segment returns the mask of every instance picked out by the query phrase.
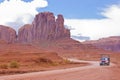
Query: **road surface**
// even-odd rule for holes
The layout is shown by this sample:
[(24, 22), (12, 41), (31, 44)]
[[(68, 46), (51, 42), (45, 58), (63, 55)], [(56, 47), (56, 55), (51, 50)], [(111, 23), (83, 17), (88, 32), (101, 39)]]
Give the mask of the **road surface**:
[(110, 67), (114, 64), (109, 65), (111, 66), (99, 66), (99, 62), (95, 61), (85, 61), (74, 59), (69, 59), (70, 61), (77, 62), (83, 62), (91, 64), (87, 66), (86, 66), (71, 68), (56, 70), (46, 71), (40, 72), (36, 72), (21, 74), (14, 75), (2, 76), (1, 75), (0, 80), (112, 80), (111, 78), (111, 74), (112, 74), (109, 68)]

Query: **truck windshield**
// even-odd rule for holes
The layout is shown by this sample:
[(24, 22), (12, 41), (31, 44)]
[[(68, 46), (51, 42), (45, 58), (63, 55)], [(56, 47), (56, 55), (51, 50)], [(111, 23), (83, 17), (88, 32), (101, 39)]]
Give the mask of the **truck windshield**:
[(108, 58), (107, 57), (103, 57), (103, 58), (100, 59), (102, 60), (108, 60)]

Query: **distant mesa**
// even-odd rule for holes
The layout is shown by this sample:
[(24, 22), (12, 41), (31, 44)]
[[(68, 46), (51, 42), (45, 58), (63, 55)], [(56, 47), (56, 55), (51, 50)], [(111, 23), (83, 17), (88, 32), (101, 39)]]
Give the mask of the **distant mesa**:
[(33, 24), (26, 24), (22, 27), (19, 29), (18, 34), (17, 36), (15, 30), (9, 27), (4, 26), (0, 25), (0, 40), (3, 40), (9, 43), (17, 42), (22, 43), (27, 43), (43, 41), (48, 41), (60, 39), (65, 38), (70, 38), (70, 30), (65, 28), (64, 25), (64, 19), (62, 15), (58, 15), (56, 20), (55, 17), (53, 13), (49, 12), (44, 12), (37, 14), (35, 17), (33, 22), (31, 23)]
[(120, 36), (111, 36), (113, 37), (103, 38), (98, 40), (88, 41), (84, 42), (84, 44), (91, 44), (99, 48), (101, 48), (105, 50), (116, 52), (120, 52)]
[(90, 40), (90, 37), (78, 35), (78, 36), (73, 35), (71, 36), (74, 40), (75, 39), (82, 41), (86, 41)]

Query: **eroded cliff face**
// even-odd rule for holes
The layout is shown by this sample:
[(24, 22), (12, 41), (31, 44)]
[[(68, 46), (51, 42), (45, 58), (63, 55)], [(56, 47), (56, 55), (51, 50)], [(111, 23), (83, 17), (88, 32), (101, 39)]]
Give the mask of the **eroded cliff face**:
[(38, 40), (36, 41), (43, 40), (47, 40), (54, 39), (55, 35), (55, 30), (56, 26), (55, 22), (55, 18), (53, 14), (54, 13), (45, 12), (44, 13), (40, 13), (37, 15), (36, 16), (32, 24), (32, 32), (34, 41)]
[(11, 28), (6, 26), (0, 25), (0, 41), (7, 43), (14, 43), (16, 40), (16, 31), (15, 30)]
[(57, 19), (55, 19), (55, 15), (54, 17), (53, 13), (49, 12), (42, 12), (44, 13), (40, 13), (36, 15), (32, 24), (30, 25), (26, 25), (19, 29), (18, 36), (19, 43), (20, 42), (34, 42), (38, 41), (36, 42), (43, 41), (48, 41), (55, 40), (63, 38), (70, 38), (70, 30), (66, 29), (64, 26), (64, 19), (62, 15), (58, 15)]
[(35, 17), (33, 22), (31, 23), (33, 24), (27, 24), (20, 28), (18, 32), (18, 35), (16, 35), (16, 31), (13, 29), (9, 27), (3, 26), (1, 24), (0, 29), (0, 40), (3, 40), (9, 43), (15, 42), (26, 43), (38, 42), (43, 41), (51, 41), (63, 38), (70, 38), (70, 30), (65, 28), (64, 25), (64, 19), (62, 15), (58, 15), (56, 20), (55, 17), (53, 13), (49, 12), (43, 12), (38, 14)]

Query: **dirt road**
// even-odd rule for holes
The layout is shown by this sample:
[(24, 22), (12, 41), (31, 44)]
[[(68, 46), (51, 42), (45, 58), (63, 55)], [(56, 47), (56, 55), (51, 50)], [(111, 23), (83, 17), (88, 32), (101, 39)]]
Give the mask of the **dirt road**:
[(99, 62), (95, 61), (83, 61), (75, 59), (69, 59), (70, 61), (79, 62), (83, 62), (87, 63), (86, 62), (90, 64), (91, 65), (81, 67), (69, 68), (65, 69), (55, 70), (49, 71), (37, 72), (22, 74), (15, 75), (3, 76), (0, 77), (0, 80), (114, 80), (114, 79), (112, 76), (111, 78), (112, 74), (110, 67), (114, 64), (111, 64), (111, 66), (99, 66)]

